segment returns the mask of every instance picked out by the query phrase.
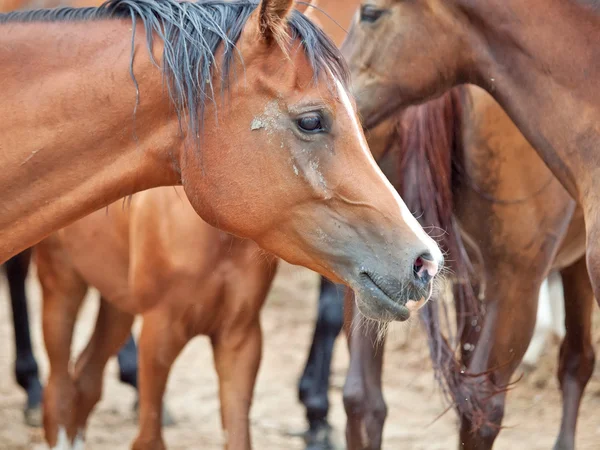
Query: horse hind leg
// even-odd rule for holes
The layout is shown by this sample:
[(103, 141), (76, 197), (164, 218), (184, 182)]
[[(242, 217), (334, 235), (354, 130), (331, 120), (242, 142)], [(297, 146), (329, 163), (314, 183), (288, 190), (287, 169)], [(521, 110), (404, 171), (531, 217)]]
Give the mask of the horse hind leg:
[(27, 393), (27, 401), (24, 411), (25, 421), (28, 425), (38, 427), (42, 425), (42, 413), (41, 409), (42, 395), (42, 388), (39, 378), (38, 365), (33, 352), (31, 341), (28, 308), (25, 284), (31, 257), (31, 250), (26, 250), (8, 260), (5, 264), (5, 268), (9, 286), (13, 319), (16, 353), (15, 370), (15, 376), (18, 383)]
[(50, 371), (44, 394), (43, 421), (46, 442), (52, 449), (69, 448), (76, 435), (76, 428), (74, 424), (75, 396), (76, 391), (69, 369), (71, 343), (76, 317), (88, 287), (70, 264), (69, 259), (56, 238), (50, 237), (38, 244), (36, 250), (38, 274), (43, 294), (43, 306), (42, 319), (44, 341), (50, 365)]
[(92, 335), (87, 345), (78, 358), (75, 366), (73, 375), (76, 391), (76, 403), (75, 425), (77, 432), (77, 436), (75, 444), (76, 449), (78, 444), (83, 448), (84, 433), (88, 417), (96, 404), (100, 400), (102, 392), (104, 368), (109, 358), (117, 353), (126, 341), (133, 323), (134, 316), (118, 309), (113, 305), (101, 298), (96, 324)]
[(307, 446), (305, 450), (328, 450), (333, 448), (331, 440), (331, 430), (327, 419), (329, 408), (328, 392), (332, 358), (335, 341), (343, 328), (343, 296), (339, 291), (340, 287), (321, 276), (321, 283), (317, 318), (309, 355), (305, 368), (299, 383), (299, 398), (305, 407), (309, 428), (305, 436)]
[(560, 432), (554, 447), (555, 450), (571, 450), (575, 448), (575, 435), (577, 420), (581, 399), (585, 388), (594, 370), (595, 356), (591, 334), (591, 317), (594, 301), (594, 295), (586, 268), (585, 257), (561, 272), (563, 281), (565, 310), (565, 324), (566, 332), (560, 349), (558, 377), (563, 399), (563, 411)]

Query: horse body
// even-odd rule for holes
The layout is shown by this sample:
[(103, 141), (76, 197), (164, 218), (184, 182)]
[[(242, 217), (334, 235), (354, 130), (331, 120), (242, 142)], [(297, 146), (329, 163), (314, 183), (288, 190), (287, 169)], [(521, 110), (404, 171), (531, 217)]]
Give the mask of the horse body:
[[(600, 51), (595, 43), (600, 35), (600, 17), (596, 3), (576, 0), (524, 3), (516, 1), (501, 2), (497, 1), (477, 2), (458, 0), (444, 2), (426, 0), (410, 3), (380, 0), (370, 3), (355, 23), (345, 44), (345, 53), (351, 62), (359, 110), (368, 117), (368, 127), (383, 119), (394, 107), (420, 102), (438, 96), (456, 84), (471, 83), (481, 86), (497, 100), (568, 192), (580, 204), (585, 216), (587, 243), (586, 257), (593, 286), (599, 285), (600, 250), (597, 236), (600, 225), (595, 207), (598, 203), (600, 187), (596, 178), (598, 142), (600, 135), (600, 92), (598, 79)], [(374, 47), (373, 42), (379, 42), (375, 34), (383, 32), (394, 46), (387, 51)], [(424, 29), (432, 38), (427, 40), (421, 39)], [(390, 97), (396, 98), (392, 105), (382, 100)], [(554, 38), (556, 29), (561, 29), (561, 39)]]
[[(391, 0), (377, 0), (364, 6), (352, 27), (343, 49), (350, 62), (359, 111), (368, 127), (374, 126), (398, 107), (421, 102), (439, 96), (456, 84), (473, 83), (487, 90), (505, 110), (569, 194), (578, 201), (584, 218), (574, 229), (585, 229), (586, 258), (592, 285), (598, 286), (598, 222), (595, 210), (600, 190), (595, 176), (600, 117), (600, 91), (597, 87), (600, 56), (594, 38), (600, 35), (600, 18), (593, 2), (569, 1), (535, 2), (531, 3), (490, 1), (486, 2), (426, 0), (408, 3)], [(556, 448), (572, 448), (579, 399), (593, 367), (594, 355), (589, 340), (589, 303), (593, 297), (588, 278), (580, 273), (586, 266), (586, 261), (581, 259), (560, 273), (565, 281), (567, 334), (561, 348), (561, 365), (559, 372), (564, 399), (563, 422)], [(548, 272), (552, 259), (549, 255), (558, 252), (557, 232), (569, 223), (553, 230), (561, 218), (549, 221), (546, 216), (538, 228), (544, 231), (533, 240), (518, 240), (523, 247), (515, 249), (514, 260), (529, 277), (524, 291), (509, 288), (508, 294), (524, 296), (539, 289), (539, 272)], [(481, 339), (500, 339), (494, 343), (521, 342), (504, 375), (491, 380), (496, 387), (508, 382), (507, 376), (520, 356), (532, 317), (532, 311), (520, 302), (513, 312), (518, 325), (512, 326), (510, 334), (492, 325), (482, 328)], [(461, 440), (465, 448), (489, 448), (497, 434), (503, 411), (503, 395), (497, 395), (484, 406), (493, 425), (471, 434), (473, 424), (463, 418)], [(468, 366), (470, 370), (496, 366), (502, 362), (477, 344)], [(530, 255), (533, 248), (541, 249), (540, 255), (525, 266), (522, 255)], [(497, 314), (487, 309), (486, 323), (504, 323)], [(556, 206), (556, 197), (550, 197), (548, 204), (553, 210)], [(529, 183), (534, 187), (540, 180), (529, 175)], [(554, 39), (556, 29), (561, 29), (561, 39)], [(421, 39), (425, 32), (430, 39)], [(577, 356), (567, 356), (570, 350)], [(578, 243), (585, 241), (580, 234)], [(566, 215), (572, 214), (572, 205)]]
[[(51, 366), (44, 411), (46, 438), (51, 447), (56, 445), (65, 430), (70, 442), (83, 436), (88, 415), (100, 397), (105, 362), (125, 341), (135, 314), (142, 314), (144, 321), (139, 343), (140, 431), (133, 448), (163, 448), (160, 422), (162, 399), (170, 367), (187, 342), (195, 336), (202, 334), (211, 337), (219, 379), (223, 424), (229, 435), (228, 448), (251, 448), (248, 415), (261, 353), (261, 337), (259, 313), (275, 273), (277, 259), (263, 253), (254, 242), (237, 238), (215, 229), (200, 219), (184, 196), (181, 188), (160, 188), (134, 195), (130, 208), (123, 209), (121, 202), (108, 206), (108, 210), (94, 213), (42, 241), (37, 247), (39, 273), (44, 295), (44, 334)], [(68, 370), (70, 341), (77, 311), (88, 285), (96, 286), (103, 297), (94, 334), (76, 364), (72, 378)]]

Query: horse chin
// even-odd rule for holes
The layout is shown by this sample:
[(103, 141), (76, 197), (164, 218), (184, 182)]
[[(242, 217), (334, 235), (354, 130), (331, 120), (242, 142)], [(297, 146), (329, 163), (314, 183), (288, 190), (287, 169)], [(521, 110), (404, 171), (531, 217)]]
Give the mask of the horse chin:
[[(360, 282), (353, 287), (356, 297), (356, 303), (361, 314), (367, 318), (381, 322), (385, 322), (398, 321), (402, 322), (408, 320), (412, 314), (418, 311), (428, 300), (432, 293), (432, 287), (431, 283), (426, 289), (418, 289), (413, 286), (409, 290), (405, 285), (401, 290), (396, 285), (394, 289), (389, 283), (389, 279), (365, 272), (361, 273)], [(386, 292), (404, 292), (408, 294), (408, 299), (404, 300), (403, 299), (389, 296)]]

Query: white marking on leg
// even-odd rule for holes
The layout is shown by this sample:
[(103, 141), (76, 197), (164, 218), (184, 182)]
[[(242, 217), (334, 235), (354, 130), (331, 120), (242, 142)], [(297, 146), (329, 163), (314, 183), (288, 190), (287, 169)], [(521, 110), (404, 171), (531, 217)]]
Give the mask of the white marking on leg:
[(58, 430), (57, 437), (57, 441), (56, 445), (50, 450), (72, 450), (68, 437), (66, 430), (64, 427), (60, 426)]
[(551, 309), (552, 323), (552, 330), (556, 335), (560, 339), (564, 338), (566, 332), (565, 327), (564, 293), (562, 279), (559, 272), (552, 272), (548, 278), (548, 284), (549, 300)]
[(85, 445), (84, 436), (83, 430), (79, 430), (74, 440), (73, 447), (72, 445), (72, 450), (83, 450), (85, 449)]

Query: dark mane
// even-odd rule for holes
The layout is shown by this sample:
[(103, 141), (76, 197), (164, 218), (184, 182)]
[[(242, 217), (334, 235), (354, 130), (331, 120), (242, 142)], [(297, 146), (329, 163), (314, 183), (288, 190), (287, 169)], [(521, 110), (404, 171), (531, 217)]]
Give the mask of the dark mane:
[[(470, 349), (459, 348), (461, 337), (468, 337), (473, 330), (473, 321), (480, 325), (483, 317), (483, 305), (471, 286), (474, 276), (473, 269), (462, 240), (460, 230), (454, 216), (455, 192), (461, 181), (464, 170), (464, 154), (462, 130), (462, 109), (468, 98), (465, 88), (455, 88), (437, 99), (408, 109), (399, 116), (396, 129), (397, 139), (390, 140), (390, 145), (398, 147), (390, 150), (398, 155), (399, 193), (420, 223), (436, 240), (445, 253), (452, 273), (456, 326), (453, 334), (446, 303), (440, 297), (444, 293), (438, 292), (424, 307), (421, 314), (427, 333), (431, 359), (436, 378), (446, 398), (451, 401), (459, 415), (474, 417), (473, 423), (483, 424), (486, 419), (481, 405), (474, 405), (470, 392), (477, 388), (474, 374), (466, 374), (463, 365)], [(443, 328), (451, 334), (446, 338)], [(463, 361), (457, 358), (457, 354), (462, 354)]]
[[(251, 14), (259, 6), (256, 0), (227, 1), (223, 0), (200, 0), (196, 2), (181, 2), (174, 0), (108, 0), (98, 8), (75, 8), (66, 7), (53, 9), (13, 12), (0, 15), (0, 23), (19, 22), (91, 21), (105, 19), (128, 19), (132, 21), (132, 49), (135, 38), (135, 25), (139, 19), (145, 28), (148, 49), (152, 48), (154, 35), (164, 41), (164, 51), (162, 65), (169, 92), (183, 126), (183, 118), (187, 119), (187, 130), (190, 135), (199, 138), (202, 127), (204, 108), (207, 99), (214, 102), (216, 97), (212, 82), (212, 70), (215, 64), (215, 52), (223, 45), (223, 58), (220, 71), (223, 89), (227, 88), (230, 78), (230, 70), (233, 57), (237, 52), (235, 46)], [(328, 70), (346, 87), (349, 79), (347, 67), (336, 46), (322, 31), (298, 11), (293, 10), (288, 19), (290, 46), (298, 39), (313, 70), (315, 83), (320, 74)], [(132, 70), (134, 55), (132, 51), (130, 66)], [(137, 83), (132, 72), (132, 77), (137, 90)]]

